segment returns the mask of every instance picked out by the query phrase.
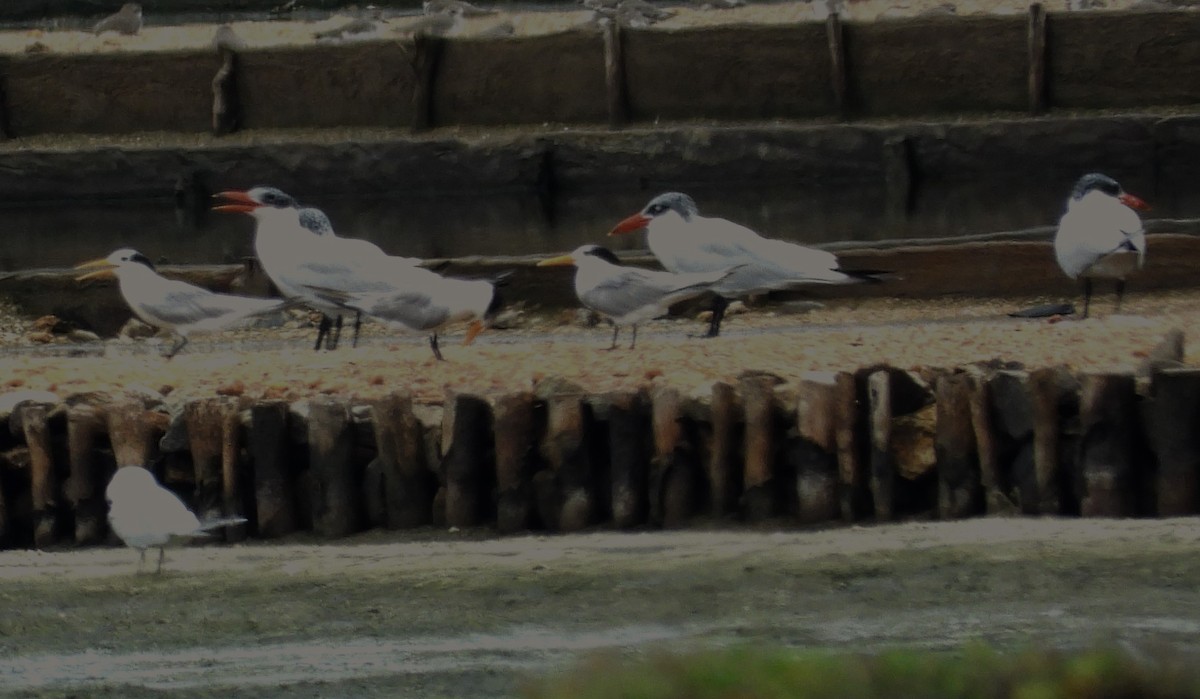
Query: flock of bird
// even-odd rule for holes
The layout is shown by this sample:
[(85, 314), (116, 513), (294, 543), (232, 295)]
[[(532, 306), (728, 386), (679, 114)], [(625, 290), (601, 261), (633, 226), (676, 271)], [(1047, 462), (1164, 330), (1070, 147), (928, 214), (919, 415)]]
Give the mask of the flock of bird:
[[(225, 294), (160, 276), (147, 256), (128, 248), (78, 266), (88, 270), (79, 280), (115, 276), (124, 299), (138, 319), (179, 336), (165, 356), (174, 357), (193, 333), (220, 330), (256, 316), (303, 304), (322, 313), (315, 348), (336, 349), (345, 317), (354, 316), (354, 346), (364, 314), (401, 331), (427, 333), (434, 357), (442, 361), (438, 333), (453, 323), (469, 322), (463, 345), (470, 344), (500, 309), (503, 276), (489, 279), (454, 278), (420, 266), (421, 259), (389, 255), (372, 242), (338, 236), (325, 214), (270, 186), (247, 190), (220, 192), (216, 211), (248, 214), (256, 220), (254, 249), (262, 268), (283, 296), (282, 301)], [(581, 304), (613, 321), (612, 350), (623, 325), (632, 328), (631, 349), (636, 346), (637, 323), (666, 314), (673, 304), (708, 293), (714, 299), (707, 337), (717, 337), (730, 299), (802, 286), (886, 281), (886, 271), (844, 269), (833, 253), (763, 236), (746, 227), (724, 219), (702, 216), (691, 196), (672, 191), (653, 198), (641, 211), (620, 221), (609, 232), (610, 237), (645, 230), (647, 245), (664, 269), (660, 271), (624, 266), (612, 252), (596, 244), (584, 245), (569, 254), (542, 260), (540, 266), (575, 265), (574, 289)], [(1083, 280), (1084, 318), (1088, 317), (1094, 279), (1115, 280), (1119, 310), (1127, 276), (1144, 265), (1147, 242), (1137, 210), (1148, 208), (1142, 200), (1125, 192), (1113, 178), (1092, 172), (1080, 178), (1073, 187), (1053, 244), (1057, 261), (1069, 278)]]

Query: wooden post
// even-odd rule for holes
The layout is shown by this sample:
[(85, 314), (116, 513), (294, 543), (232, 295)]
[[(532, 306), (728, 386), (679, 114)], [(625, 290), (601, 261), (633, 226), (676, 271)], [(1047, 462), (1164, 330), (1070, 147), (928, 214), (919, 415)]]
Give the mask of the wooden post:
[(712, 438), (707, 471), (709, 484), (709, 514), (716, 517), (723, 517), (736, 511), (741, 489), (742, 479), (737, 454), (741, 438), (741, 412), (736, 391), (729, 383), (717, 382), (712, 385), (711, 416)]
[(594, 486), (595, 474), (591, 456), (587, 409), (580, 394), (559, 394), (546, 398), (547, 422), (546, 431), (542, 444), (542, 454), (554, 471), (558, 488), (559, 508), (557, 515), (557, 528), (561, 531), (579, 531), (594, 521), (597, 510), (596, 496)]
[(1029, 6), (1027, 43), (1028, 47), (1028, 100), (1030, 113), (1036, 115), (1046, 111), (1048, 105), (1046, 77), (1047, 73), (1046, 28), (1047, 16), (1041, 3), (1034, 3)]
[(157, 447), (154, 425), (147, 417), (147, 412), (140, 401), (126, 401), (106, 406), (105, 413), (110, 441), (118, 467), (132, 465), (148, 467), (153, 463)]
[(827, 36), (831, 70), (831, 86), (836, 114), (843, 120), (849, 118), (848, 79), (843, 27), (838, 13), (829, 13), (826, 22)]
[(1200, 509), (1200, 369), (1169, 369), (1152, 374), (1151, 383), (1151, 399), (1147, 406), (1147, 434), (1151, 448), (1156, 457), (1157, 465), (1153, 490), (1156, 516), (1166, 517), (1196, 514)]
[(31, 480), (31, 495), (33, 514), (34, 546), (42, 549), (55, 543), (58, 530), (58, 485), (53, 460), (52, 446), (46, 406), (38, 404), (24, 406), (20, 408), (25, 440), (30, 454)]
[(251, 423), (253, 427), (248, 436), (250, 454), (254, 464), (255, 502), (258, 536), (265, 538), (280, 537), (295, 531), (299, 526), (297, 509), (292, 447), (289, 435), (287, 403), (280, 401), (256, 403), (251, 409)]
[(454, 400), (453, 434), (449, 452), (442, 458), (446, 482), (445, 505), (446, 524), (450, 526), (474, 526), (482, 523), (489, 513), (494, 473), (492, 431), (490, 408), (487, 401), (475, 395), (457, 394)]
[(202, 521), (221, 518), (224, 498), (224, 468), (222, 462), (225, 436), (224, 427), (227, 412), (236, 411), (236, 406), (227, 399), (215, 397), (191, 401), (184, 407), (184, 418), (194, 470), (195, 493), (193, 499), (194, 511)]
[(614, 525), (623, 528), (636, 526), (645, 522), (647, 511), (647, 482), (649, 467), (647, 440), (649, 417), (642, 394), (634, 392), (623, 392), (611, 395), (609, 413), (609, 436), (611, 503)]
[(1056, 368), (1042, 368), (1031, 372), (1028, 380), (1033, 413), (1033, 452), (1037, 500), (1034, 513), (1048, 515), (1062, 513), (1062, 497), (1058, 483), (1060, 468), (1059, 448), (1060, 440), (1060, 410), (1061, 392)]
[(835, 378), (836, 401), (835, 406), (836, 433), (840, 496), (839, 501), (841, 516), (846, 521), (854, 521), (864, 509), (864, 504), (869, 498), (861, 459), (859, 453), (859, 421), (857, 388), (855, 376), (848, 372), (838, 372)]
[(433, 117), (433, 100), (437, 71), (444, 43), (441, 38), (418, 33), (414, 38), (414, 50), (413, 69), (415, 78), (413, 96), (412, 130), (417, 131), (427, 129), (435, 125)]
[(986, 377), (979, 373), (971, 373), (969, 377), (969, 393), (970, 413), (979, 464), (981, 486), (983, 490), (986, 511), (990, 514), (1010, 512), (1012, 508), (1005, 494), (999, 470), (997, 441), (993, 429), (990, 392)]
[(896, 470), (891, 451), (892, 400), (891, 373), (886, 370), (872, 372), (867, 378), (869, 412), (870, 456), (869, 483), (874, 505), (875, 518), (879, 521), (889, 521), (894, 519), (896, 502), (895, 489)]
[(628, 122), (628, 109), (620, 23), (613, 20), (603, 27), (603, 38), (605, 62), (605, 77), (609, 123), (610, 127), (617, 128)]
[(75, 514), (75, 544), (97, 543), (103, 539), (106, 526), (105, 484), (101, 479), (95, 457), (96, 450), (102, 428), (101, 416), (95, 408), (84, 403), (68, 408), (67, 418), (68, 455), (70, 474), (65, 490), (66, 496)]
[(739, 381), (745, 419), (743, 487), (742, 502), (745, 519), (750, 522), (759, 522), (776, 515), (779, 511), (779, 490), (775, 476), (775, 459), (776, 441), (775, 428), (774, 381), (771, 377), (751, 376)]
[(682, 399), (677, 389), (656, 385), (651, 395), (652, 411), (651, 421), (654, 441), (654, 456), (651, 463), (650, 490), (651, 518), (667, 527), (681, 526), (696, 510), (696, 483), (695, 464), (691, 462), (684, 436), (681, 407)]
[(797, 398), (797, 430), (804, 444), (803, 452), (796, 464), (796, 487), (798, 498), (798, 518), (805, 523), (825, 522), (836, 517), (839, 509), (837, 468), (838, 390), (836, 374), (810, 372), (798, 383)]
[(1081, 440), (1079, 447), (1079, 467), (1083, 488), (1080, 507), (1082, 516), (1105, 517), (1122, 517), (1134, 514), (1132, 490), (1134, 486), (1133, 464), (1136, 417), (1136, 402), (1135, 379), (1131, 374), (1090, 374), (1083, 377), (1080, 401)]
[(534, 453), (536, 442), (534, 396), (529, 392), (516, 392), (498, 397), (492, 405), (493, 415), (497, 489), (497, 528), (502, 533), (510, 533), (529, 529), (534, 523), (534, 508), (532, 480), (536, 465)]
[(356, 472), (352, 459), (354, 445), (349, 413), (344, 403), (328, 399), (318, 399), (310, 402), (308, 425), (309, 467), (311, 481), (310, 498), (314, 533), (326, 537), (342, 537), (362, 530), (364, 509), (362, 501), (361, 473)]
[(241, 121), (240, 105), (238, 97), (236, 72), (238, 59), (236, 52), (226, 47), (219, 50), (222, 63), (212, 81), (213, 102), (212, 107), (212, 131), (214, 135), (226, 135), (237, 130)]
[(970, 408), (970, 381), (965, 373), (940, 376), (935, 385), (936, 406), (936, 433), (935, 446), (938, 474), (938, 514), (941, 519), (956, 519), (970, 516), (980, 512), (980, 480)]
[(382, 511), (372, 517), (372, 524), (392, 528), (409, 528), (429, 524), (432, 519), (432, 503), (436, 487), (435, 479), (426, 462), (423, 429), (413, 410), (412, 396), (407, 393), (394, 393), (374, 401), (370, 406), (377, 456), (366, 466), (366, 483), (369, 497), (378, 498)]
[(882, 158), (886, 199), (886, 209), (888, 217), (896, 221), (904, 220), (908, 217), (913, 197), (913, 163), (908, 138), (903, 135), (884, 140)]
[[(244, 466), (241, 462), (242, 426), (240, 418), (240, 401), (235, 399), (225, 403), (221, 426), (221, 467), (222, 481), (221, 486), (223, 515), (229, 517), (243, 517), (252, 522), (254, 518), (252, 510), (247, 507), (247, 500), (244, 484), (247, 479), (243, 471)], [(247, 537), (249, 526), (245, 524), (223, 527), (226, 542), (243, 542)]]

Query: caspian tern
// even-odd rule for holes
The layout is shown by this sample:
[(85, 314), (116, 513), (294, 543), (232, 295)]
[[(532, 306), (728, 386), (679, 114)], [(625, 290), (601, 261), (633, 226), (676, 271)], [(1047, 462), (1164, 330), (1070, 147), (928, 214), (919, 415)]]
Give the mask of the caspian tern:
[(630, 233), (646, 228), (649, 249), (668, 271), (678, 273), (698, 273), (737, 269), (712, 287), (717, 296), (707, 337), (717, 337), (729, 298), (810, 284), (846, 284), (877, 280), (878, 271), (852, 271), (842, 269), (835, 254), (780, 240), (765, 238), (748, 228), (724, 219), (702, 217), (694, 201), (686, 194), (670, 191), (651, 200), (642, 211), (619, 222), (610, 232), (609, 236)]
[(444, 277), (423, 268), (413, 268), (403, 279), (385, 291), (348, 292), (318, 287), (309, 287), (310, 292), (320, 295), (328, 301), (367, 314), (394, 328), (409, 332), (428, 332), (430, 345), (436, 360), (445, 360), (438, 345), (438, 332), (447, 326), (460, 321), (471, 321), (462, 345), (469, 345), (483, 329), (485, 321), (495, 315), (502, 304), (496, 281), (463, 279)]
[(138, 572), (143, 568), (147, 548), (158, 548), (159, 554), (155, 573), (160, 573), (165, 553), (163, 548), (174, 540), (208, 536), (213, 529), (246, 523), (246, 518), (230, 517), (201, 523), (175, 494), (159, 485), (151, 473), (141, 466), (125, 466), (118, 469), (106, 487), (106, 497), (109, 507), (108, 518), (111, 529), (126, 545), (140, 552)]
[(632, 325), (631, 350), (636, 346), (637, 323), (666, 314), (670, 306), (676, 303), (708, 292), (713, 285), (732, 274), (736, 269), (727, 269), (710, 272), (678, 273), (620, 266), (619, 259), (608, 249), (595, 245), (584, 245), (569, 254), (540, 261), (537, 266), (575, 265), (576, 269), (574, 283), (576, 294), (583, 305), (608, 317), (613, 321), (614, 329), (610, 350), (616, 348), (618, 335), (622, 325)]
[(133, 249), (126, 248), (115, 251), (105, 258), (83, 263), (77, 269), (99, 268), (78, 277), (77, 281), (116, 277), (121, 295), (134, 313), (143, 321), (154, 326), (170, 330), (180, 337), (165, 355), (169, 360), (187, 344), (189, 335), (195, 332), (209, 332), (227, 328), (251, 317), (282, 310), (289, 304), (285, 301), (221, 294), (181, 281), (167, 279), (159, 275), (147, 257)]
[(1067, 211), (1060, 220), (1054, 243), (1056, 259), (1063, 271), (1072, 279), (1082, 278), (1084, 290), (1083, 319), (1088, 317), (1093, 279), (1114, 279), (1116, 286), (1116, 307), (1119, 312), (1124, 293), (1126, 276), (1143, 267), (1146, 251), (1146, 240), (1141, 220), (1135, 210), (1148, 210), (1148, 206), (1143, 200), (1125, 192), (1115, 180), (1103, 174), (1089, 172), (1075, 183), (1067, 203)]

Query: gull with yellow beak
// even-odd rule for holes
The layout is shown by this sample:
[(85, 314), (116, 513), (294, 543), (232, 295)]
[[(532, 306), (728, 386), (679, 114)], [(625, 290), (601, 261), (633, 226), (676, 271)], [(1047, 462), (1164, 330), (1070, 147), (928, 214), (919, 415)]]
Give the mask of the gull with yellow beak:
[(678, 273), (620, 266), (619, 259), (605, 247), (588, 244), (580, 247), (569, 254), (540, 261), (537, 266), (575, 265), (576, 269), (574, 284), (577, 296), (584, 306), (612, 319), (614, 330), (610, 350), (616, 348), (618, 335), (622, 325), (632, 325), (631, 350), (636, 346), (637, 323), (666, 314), (671, 305), (703, 294), (735, 271), (735, 267), (710, 272)]
[(227, 328), (254, 316), (267, 314), (287, 308), (288, 303), (277, 299), (256, 298), (217, 293), (182, 281), (167, 279), (159, 275), (148, 257), (135, 250), (123, 247), (104, 258), (83, 263), (76, 268), (95, 270), (77, 277), (78, 281), (116, 277), (122, 297), (137, 317), (148, 324), (171, 331), (180, 338), (164, 355), (169, 360), (187, 344), (189, 335), (196, 332), (212, 332)]

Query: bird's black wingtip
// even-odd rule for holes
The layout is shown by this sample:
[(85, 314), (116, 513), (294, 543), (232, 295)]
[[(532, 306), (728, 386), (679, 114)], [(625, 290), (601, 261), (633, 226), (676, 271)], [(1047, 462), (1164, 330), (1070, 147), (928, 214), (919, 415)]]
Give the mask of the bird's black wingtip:
[(868, 269), (846, 270), (838, 270), (850, 278), (861, 282), (878, 283), (903, 279), (890, 270), (872, 270)]

